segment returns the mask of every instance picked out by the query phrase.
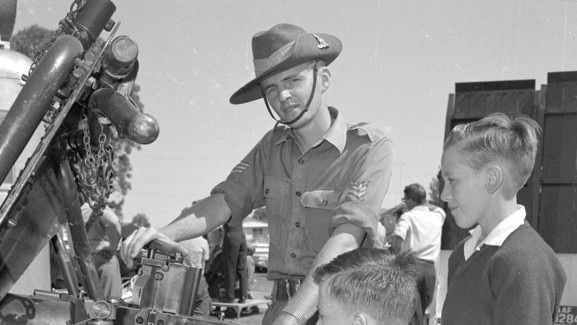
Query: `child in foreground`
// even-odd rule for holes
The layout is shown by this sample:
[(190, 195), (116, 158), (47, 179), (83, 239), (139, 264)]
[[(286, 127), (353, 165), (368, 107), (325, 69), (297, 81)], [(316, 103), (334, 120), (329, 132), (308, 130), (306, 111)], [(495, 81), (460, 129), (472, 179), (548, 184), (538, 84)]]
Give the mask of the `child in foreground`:
[(394, 256), (387, 250), (372, 248), (360, 248), (341, 254), (328, 263), (317, 268), (313, 274), (313, 278), (319, 286), (319, 319), (317, 324), (326, 325), (375, 325), (379, 324), (394, 325), (405, 325), (409, 323), (415, 311), (418, 294), (416, 283), (417, 272), (414, 258), (405, 254)]
[(503, 114), (496, 113), (475, 122), (456, 126), (449, 135), (444, 146), (441, 169), (444, 184), (441, 199), (446, 202), (458, 226), (463, 229), (473, 228), (471, 235), (456, 246), (449, 259), (448, 290), (443, 306), (442, 325), (511, 324), (538, 325), (553, 324), (556, 311), (562, 296), (566, 279), (566, 275), (555, 253), (526, 221), (525, 207), (517, 204), (517, 193), (524, 185), (531, 174), (537, 152), (540, 129), (537, 122), (527, 117), (518, 117), (512, 120)]

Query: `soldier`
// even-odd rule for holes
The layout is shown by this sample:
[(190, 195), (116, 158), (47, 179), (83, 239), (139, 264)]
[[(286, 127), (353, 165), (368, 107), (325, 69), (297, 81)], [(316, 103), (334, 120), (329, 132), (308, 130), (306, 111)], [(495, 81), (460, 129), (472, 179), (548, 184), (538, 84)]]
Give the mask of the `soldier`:
[(364, 241), (370, 244), (377, 239), (378, 212), (388, 188), (392, 161), (392, 144), (377, 127), (365, 123), (354, 125), (348, 124), (337, 109), (328, 105), (327, 94), (331, 84), (332, 75), (328, 67), (341, 52), (342, 44), (335, 36), (322, 33), (308, 33), (300, 27), (290, 24), (279, 24), (266, 31), (255, 34), (252, 41), (256, 77), (234, 93), (230, 99), (231, 104), (241, 104), (262, 98), (270, 114), (274, 117), (273, 110), (278, 117), (275, 125), (231, 172), (226, 180), (215, 187), (209, 196), (190, 208), (186, 214), (159, 230), (154, 228), (141, 228), (128, 238), (123, 246), (122, 253), (125, 259), (134, 258), (143, 246), (150, 242), (155, 247), (184, 253), (175, 241), (204, 234), (225, 223), (240, 226), (244, 218), (255, 209), (266, 205), (270, 236), (270, 247), (268, 265), (268, 279), (273, 281), (273, 301), (263, 320), (263, 324), (314, 324), (319, 290), (311, 277), (311, 271), (340, 254), (359, 247)]

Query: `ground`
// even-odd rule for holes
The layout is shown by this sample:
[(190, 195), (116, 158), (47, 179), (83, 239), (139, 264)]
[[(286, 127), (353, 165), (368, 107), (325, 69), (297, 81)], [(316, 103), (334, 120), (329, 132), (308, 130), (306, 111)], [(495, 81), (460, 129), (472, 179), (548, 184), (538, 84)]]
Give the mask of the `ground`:
[[(252, 286), (251, 291), (255, 299), (266, 299), (263, 297), (270, 295), (272, 290), (272, 282), (266, 279), (266, 273), (254, 273), (255, 282)], [(242, 316), (237, 323), (236, 317), (226, 316), (225, 320), (234, 323), (245, 325), (260, 325), (263, 317), (266, 310), (267, 305), (259, 305), (259, 314), (254, 314)]]

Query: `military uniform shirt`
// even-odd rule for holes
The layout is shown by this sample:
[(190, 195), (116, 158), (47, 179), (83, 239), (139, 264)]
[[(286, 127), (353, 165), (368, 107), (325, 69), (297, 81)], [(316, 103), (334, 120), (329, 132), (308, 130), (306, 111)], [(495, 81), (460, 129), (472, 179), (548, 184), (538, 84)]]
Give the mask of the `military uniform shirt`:
[(268, 266), (268, 280), (292, 277), (305, 277), (311, 270), (314, 260), (338, 225), (351, 223), (365, 230), (368, 235), (365, 241), (370, 243), (377, 238), (378, 213), (387, 190), (392, 167), (392, 144), (377, 127), (368, 124), (348, 125), (337, 110), (329, 107), (333, 122), (321, 141), (303, 153), (289, 126), (278, 125), (268, 132), (243, 160), (233, 169), (225, 181), (217, 185), (211, 192), (224, 194), (226, 201), (232, 212), (231, 223), (242, 224), (242, 220), (255, 209), (265, 205), (270, 239)]

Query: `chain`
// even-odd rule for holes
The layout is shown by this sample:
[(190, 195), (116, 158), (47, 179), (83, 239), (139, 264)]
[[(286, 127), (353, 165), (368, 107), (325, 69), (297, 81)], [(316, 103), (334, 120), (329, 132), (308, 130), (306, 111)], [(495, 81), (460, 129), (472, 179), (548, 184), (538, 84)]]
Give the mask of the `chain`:
[[(78, 129), (83, 132), (82, 141), (84, 148), (84, 157), (82, 157), (81, 148), (76, 148), (69, 153), (71, 159), (73, 172), (81, 195), (97, 215), (101, 215), (102, 211), (106, 205), (106, 201), (113, 189), (112, 182), (114, 176), (113, 161), (113, 148), (111, 144), (106, 145), (107, 137), (104, 131), (104, 126), (98, 121), (100, 128), (100, 133), (98, 136), (98, 145), (95, 149), (91, 145), (91, 136), (87, 113), (83, 112), (82, 118), (78, 124)], [(86, 5), (86, 0), (73, 0), (69, 10), (64, 19), (60, 20), (58, 28), (50, 40), (41, 47), (34, 57), (28, 73), (28, 77), (33, 73), (42, 58), (59, 36), (66, 34), (77, 36), (80, 31), (73, 23), (78, 13)], [(44, 118), (44, 122), (50, 124), (54, 121), (55, 116), (57, 116), (60, 103), (55, 103), (49, 109)], [(26, 81), (27, 76), (23, 77)]]
[(33, 62), (30, 66), (28, 76), (30, 76), (37, 66), (41, 59), (57, 38), (62, 35), (66, 33), (74, 35), (78, 32), (77, 28), (71, 23), (76, 17), (79, 11), (85, 6), (86, 0), (74, 0), (71, 5), (69, 11), (64, 19), (59, 22), (59, 26), (57, 30), (50, 40), (41, 47), (34, 55)]
[[(41, 59), (53, 44), (57, 38), (64, 34), (77, 35), (78, 30), (72, 22), (76, 17), (79, 11), (85, 6), (86, 0), (75, 0), (71, 3), (69, 11), (64, 19), (60, 20), (58, 28), (49, 41), (42, 45), (39, 50), (35, 53), (32, 64), (31, 64), (27, 75), (22, 76), (23, 81), (27, 81), (37, 67)], [(50, 107), (46, 113), (43, 119), (44, 122), (49, 124), (53, 122), (60, 106), (60, 103), (56, 103)]]
[(104, 131), (104, 126), (99, 119), (97, 119), (99, 128), (98, 143), (97, 147), (93, 148), (91, 144), (91, 134), (87, 115), (84, 113), (78, 125), (79, 130), (83, 131), (82, 141), (85, 152), (83, 159), (77, 149), (74, 151), (73, 160), (73, 170), (79, 190), (85, 202), (88, 203), (96, 214), (100, 215), (106, 204), (106, 201), (113, 189), (112, 182), (114, 176), (113, 161), (113, 148), (111, 144), (106, 144), (107, 137)]

